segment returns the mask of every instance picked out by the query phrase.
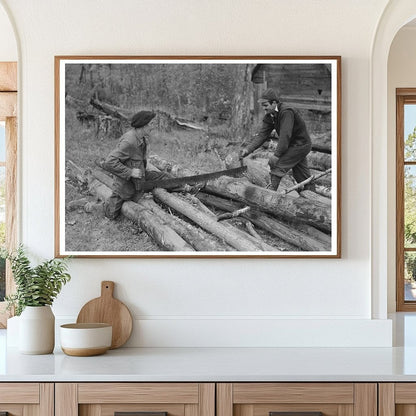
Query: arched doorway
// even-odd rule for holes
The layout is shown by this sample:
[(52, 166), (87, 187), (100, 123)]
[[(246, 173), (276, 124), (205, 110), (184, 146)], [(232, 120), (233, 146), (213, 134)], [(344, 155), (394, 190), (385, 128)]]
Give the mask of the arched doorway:
[[(10, 250), (16, 246), (17, 238), (17, 151), (17, 69), (18, 51), (14, 28), (2, 1), (0, 0), (0, 50), (0, 245)], [(5, 327), (7, 315), (4, 311), (4, 296), (13, 292), (14, 285), (10, 269), (6, 266), (4, 258), (0, 258), (0, 327)]]
[(391, 225), (395, 217), (395, 184), (394, 163), (389, 152), (391, 145), (390, 141), (396, 139), (389, 137), (388, 130), (389, 110), (388, 71), (388, 60), (390, 48), (394, 38), (401, 28), (416, 17), (416, 3), (412, 0), (399, 0), (389, 3), (380, 19), (373, 45), (371, 60), (371, 126), (372, 146), (371, 159), (372, 181), (372, 234), (371, 238), (372, 270), (372, 316), (376, 319), (386, 319), (388, 310), (387, 303), (388, 296), (394, 291), (395, 284), (394, 280), (395, 254), (395, 227)]

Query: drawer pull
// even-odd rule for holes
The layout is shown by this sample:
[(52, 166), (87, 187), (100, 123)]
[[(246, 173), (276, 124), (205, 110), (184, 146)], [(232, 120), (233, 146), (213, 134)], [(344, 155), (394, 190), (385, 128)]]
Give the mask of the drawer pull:
[(168, 412), (160, 412), (142, 411), (139, 411), (135, 412), (116, 412), (115, 411), (114, 416), (167, 416)]
[(286, 412), (269, 412), (269, 416), (323, 416), (322, 412), (302, 412), (296, 411), (290, 412), (292, 411)]
[(5, 411), (0, 411), (0, 416), (9, 416), (9, 413), (7, 411), (3, 412)]

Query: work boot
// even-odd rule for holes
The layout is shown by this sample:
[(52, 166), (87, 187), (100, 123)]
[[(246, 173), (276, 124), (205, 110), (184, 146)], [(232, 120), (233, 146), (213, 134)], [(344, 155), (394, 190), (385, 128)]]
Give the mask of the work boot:
[(281, 177), (277, 176), (273, 174), (270, 175), (271, 179), (271, 186), (270, 188), (275, 191), (277, 191), (278, 188), (281, 180)]

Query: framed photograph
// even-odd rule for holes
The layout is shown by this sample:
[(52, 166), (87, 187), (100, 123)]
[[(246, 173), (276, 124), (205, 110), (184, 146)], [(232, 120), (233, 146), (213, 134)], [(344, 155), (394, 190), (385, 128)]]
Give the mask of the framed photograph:
[(55, 61), (55, 142), (56, 151), (55, 255), (85, 257), (167, 257), (340, 258), (341, 252), (341, 58), (337, 56), (234, 56), (228, 57), (188, 56), (154, 56), (138, 57), (116, 56), (56, 56)]

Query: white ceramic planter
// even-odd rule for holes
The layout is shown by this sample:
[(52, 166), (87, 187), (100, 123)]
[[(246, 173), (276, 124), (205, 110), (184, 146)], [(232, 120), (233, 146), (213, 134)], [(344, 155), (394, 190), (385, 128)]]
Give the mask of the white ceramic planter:
[(55, 318), (50, 306), (34, 306), (36, 307), (27, 306), (25, 308), (20, 316), (19, 323), (19, 351), (24, 354), (48, 354), (53, 352), (55, 339)]

